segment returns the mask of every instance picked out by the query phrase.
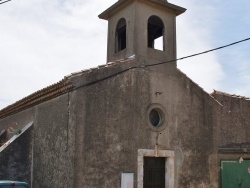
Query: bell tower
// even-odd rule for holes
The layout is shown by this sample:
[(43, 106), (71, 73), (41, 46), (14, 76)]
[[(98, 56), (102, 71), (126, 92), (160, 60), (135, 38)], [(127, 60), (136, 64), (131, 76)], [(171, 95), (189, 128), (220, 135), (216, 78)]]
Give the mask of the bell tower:
[(124, 59), (134, 55), (138, 61), (153, 61), (155, 62), (171, 60), (176, 58), (176, 17), (186, 11), (186, 9), (167, 2), (167, 0), (119, 0), (116, 3), (99, 15), (99, 18), (108, 20), (108, 37), (107, 58), (107, 62), (111, 62), (117, 60)]

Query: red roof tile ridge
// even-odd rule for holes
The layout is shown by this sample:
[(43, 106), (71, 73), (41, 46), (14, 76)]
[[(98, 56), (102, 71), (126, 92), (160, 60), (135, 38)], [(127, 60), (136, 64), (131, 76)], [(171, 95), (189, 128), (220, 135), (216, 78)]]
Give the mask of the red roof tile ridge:
[(12, 104), (0, 110), (0, 119), (23, 110), (41, 103), (65, 93), (74, 87), (71, 82), (69, 82), (67, 78), (64, 78), (64, 79), (56, 83), (46, 87), (31, 94)]
[(93, 67), (86, 69), (81, 70), (76, 72), (70, 73), (72, 74), (67, 75), (63, 78), (68, 79), (78, 76), (79, 76), (83, 74), (91, 72), (97, 70), (106, 68), (117, 65), (118, 64), (133, 60), (135, 59), (135, 55), (133, 55), (129, 57), (128, 58), (116, 60), (112, 62), (109, 62), (105, 64), (99, 65), (97, 67)]
[(0, 119), (1, 119), (10, 115), (21, 111), (41, 103), (61, 95), (64, 94), (74, 88), (75, 86), (72, 84), (71, 79), (75, 77), (80, 76), (87, 73), (91, 73), (93, 71), (106, 68), (117, 65), (118, 64), (133, 60), (135, 59), (135, 58), (134, 54), (133, 56), (123, 59), (112, 62), (87, 69), (72, 73), (70, 75), (64, 76), (64, 78), (60, 81), (35, 92), (8, 106), (0, 110)]

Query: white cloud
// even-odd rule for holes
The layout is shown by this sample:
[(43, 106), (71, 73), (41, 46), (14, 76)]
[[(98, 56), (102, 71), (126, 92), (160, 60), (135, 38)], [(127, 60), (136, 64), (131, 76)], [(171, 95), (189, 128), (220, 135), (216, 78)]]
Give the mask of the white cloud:
[[(214, 30), (213, 29), (215, 25), (216, 9), (211, 6), (206, 6), (202, 3), (197, 3), (197, 1), (191, 0), (182, 5), (188, 10), (185, 13), (177, 18), (177, 44), (178, 48), (177, 51), (178, 57), (182, 57), (198, 53), (214, 48), (213, 42), (214, 38), (213, 34)], [(220, 64), (217, 57), (216, 53), (207, 53), (209, 54), (194, 57), (183, 60), (178, 62), (178, 67), (184, 72), (193, 80), (197, 83), (204, 89), (208, 92), (212, 92), (212, 90), (219, 87), (219, 82), (224, 78), (224, 73)]]
[[(48, 2), (43, 0), (35, 1), (29, 0), (24, 3), (16, 1), (0, 12), (0, 21), (1, 25), (0, 32), (0, 84), (1, 88), (0, 101), (0, 108), (16, 101), (34, 92), (60, 80), (67, 74), (87, 68), (106, 63), (106, 50), (107, 22), (102, 20), (97, 17), (100, 12), (104, 10), (111, 1), (100, 3), (100, 1), (71, 1), (58, 1)], [(98, 3), (100, 8), (95, 8), (97, 4)]]
[[(239, 80), (240, 84), (231, 84), (228, 90), (232, 93), (249, 97), (250, 85), (250, 61), (243, 55), (239, 53), (234, 53), (234, 57), (238, 59), (240, 61), (237, 61), (237, 67), (235, 62), (234, 66), (235, 64), (235, 76), (231, 76), (234, 77), (231, 79), (235, 79)], [(236, 79), (235, 77), (236, 75)]]

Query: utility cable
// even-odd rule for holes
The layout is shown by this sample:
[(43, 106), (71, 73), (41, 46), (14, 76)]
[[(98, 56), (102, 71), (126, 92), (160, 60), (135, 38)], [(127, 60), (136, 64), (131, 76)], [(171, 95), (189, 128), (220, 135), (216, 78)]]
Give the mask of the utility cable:
[(3, 2), (1, 2), (2, 1), (4, 0), (0, 0), (0, 3), (1, 4), (7, 3), (8, 2), (12, 0), (7, 0)]
[(175, 59), (163, 62), (147, 65), (136, 66), (130, 67), (121, 71), (118, 72), (110, 75), (103, 78), (92, 81), (88, 83), (86, 83), (70, 90), (71, 91), (73, 91), (79, 88), (81, 88), (87, 86), (92, 85), (99, 82), (106, 80), (112, 77), (116, 76), (120, 74), (128, 71), (132, 69), (141, 68), (149, 67), (154, 66), (160, 65), (162, 64), (166, 64), (172, 62), (174, 62), (189, 58), (196, 56), (202, 55), (210, 52), (218, 50), (231, 46), (250, 40), (250, 38), (248, 38), (235, 42), (222, 46), (205, 51), (198, 53), (190, 55)]
[(219, 47), (205, 51), (198, 53), (190, 55), (175, 59), (176, 60), (171, 60), (164, 62), (154, 64), (150, 65), (146, 65), (148, 66), (151, 66), (163, 64), (171, 62), (178, 61), (189, 58), (200, 55), (208, 53), (214, 51), (218, 50), (231, 46), (236, 45), (236, 44), (244, 42), (250, 40), (250, 38), (248, 38), (235, 42)]

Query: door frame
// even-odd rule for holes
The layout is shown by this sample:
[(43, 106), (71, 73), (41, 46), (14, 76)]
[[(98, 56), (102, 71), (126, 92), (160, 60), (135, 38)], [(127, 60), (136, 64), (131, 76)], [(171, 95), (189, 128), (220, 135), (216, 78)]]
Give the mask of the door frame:
[(143, 188), (143, 181), (144, 171), (143, 167), (144, 163), (144, 157), (163, 157), (166, 159), (165, 168), (166, 169), (167, 169), (165, 173), (165, 188), (174, 188), (174, 177), (175, 171), (174, 166), (175, 162), (174, 157), (175, 159), (175, 155), (174, 151), (168, 150), (158, 150), (157, 152), (154, 150), (143, 149), (139, 149), (138, 152), (138, 163), (137, 182), (137, 188)]

